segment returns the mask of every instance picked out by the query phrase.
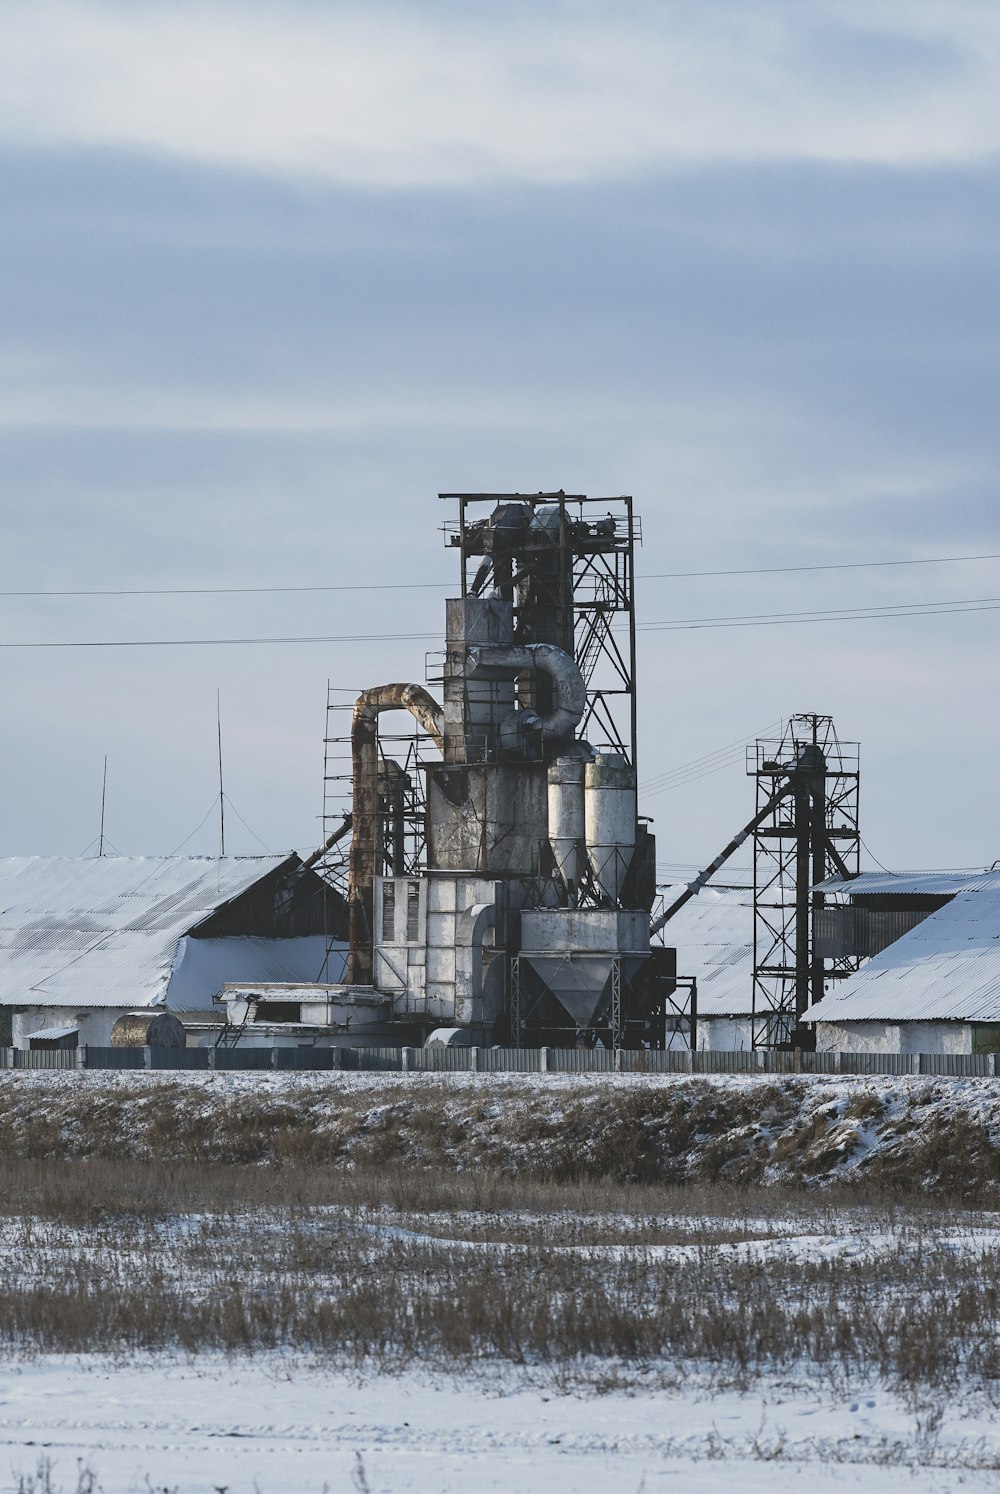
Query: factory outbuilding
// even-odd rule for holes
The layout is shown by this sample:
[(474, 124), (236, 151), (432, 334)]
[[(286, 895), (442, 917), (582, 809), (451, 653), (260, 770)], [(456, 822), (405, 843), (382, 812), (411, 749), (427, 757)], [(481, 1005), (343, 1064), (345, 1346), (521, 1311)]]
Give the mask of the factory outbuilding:
[(222, 1010), (216, 1002), (227, 982), (325, 982), (343, 978), (346, 915), (342, 898), (295, 854), (282, 856), (213, 858), (193, 857), (6, 858), (0, 861), (0, 1008), (9, 1031), (1, 1036), (21, 1048), (110, 1046), (117, 1023), (120, 1032), (162, 1012), (177, 1019), (159, 1027), (205, 1034), (222, 1022)]
[(818, 1051), (967, 1054), (1000, 1052), (1000, 871), (973, 874), (929, 873), (866, 873), (848, 882), (833, 878), (821, 885), (825, 905), (817, 918), (817, 942), (828, 958), (851, 957), (865, 960), (861, 968), (804, 1013), (806, 1023), (814, 1023)]

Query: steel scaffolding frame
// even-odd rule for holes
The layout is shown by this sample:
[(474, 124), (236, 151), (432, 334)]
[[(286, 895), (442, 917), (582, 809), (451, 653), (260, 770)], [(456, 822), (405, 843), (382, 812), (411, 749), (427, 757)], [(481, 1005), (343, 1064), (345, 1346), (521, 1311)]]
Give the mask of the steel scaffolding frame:
[(823, 894), (814, 888), (829, 876), (854, 877), (860, 870), (859, 798), (859, 744), (840, 742), (831, 716), (804, 714), (791, 717), (779, 736), (760, 740), (748, 752), (747, 773), (756, 779), (758, 820), (753, 830), (754, 918), (752, 1041), (755, 1048), (806, 1046), (810, 1037), (800, 1029), (803, 1014), (809, 1005), (821, 1000), (829, 982), (844, 978), (859, 967), (857, 958), (826, 959), (816, 951), (814, 911), (823, 905)]
[[(506, 494), (456, 493), (438, 495), (459, 505), (459, 517), (442, 525), (448, 545), (460, 549), (462, 560), (462, 595), (480, 595), (490, 584), (514, 601), (515, 640), (532, 637), (532, 616), (543, 611), (558, 618), (552, 641), (574, 655), (587, 684), (587, 706), (577, 732), (597, 749), (615, 752), (636, 764), (636, 642), (634, 598), (635, 550), (643, 539), (631, 496), (591, 497), (560, 492), (544, 494)], [(521, 573), (514, 573), (501, 557), (485, 552), (474, 511), (487, 504), (490, 511), (507, 502), (558, 511), (556, 545), (547, 537), (522, 542), (516, 551), (528, 560)]]

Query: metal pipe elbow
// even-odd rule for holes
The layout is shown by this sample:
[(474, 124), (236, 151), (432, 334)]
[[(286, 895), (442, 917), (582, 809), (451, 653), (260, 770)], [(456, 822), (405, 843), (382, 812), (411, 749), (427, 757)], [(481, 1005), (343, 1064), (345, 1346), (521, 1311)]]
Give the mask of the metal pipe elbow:
[(393, 683), (366, 689), (357, 699), (353, 715), (353, 735), (362, 739), (369, 734), (374, 735), (379, 715), (383, 711), (393, 709), (406, 709), (413, 715), (423, 729), (431, 736), (439, 750), (443, 750), (444, 721), (442, 709), (424, 687), (414, 684)]
[(553, 689), (553, 710), (543, 714), (536, 714), (533, 722), (545, 735), (555, 739), (570, 737), (583, 716), (586, 706), (586, 685), (579, 667), (570, 655), (556, 645), (547, 643), (534, 643), (525, 645), (483, 646), (469, 651), (469, 673), (481, 668), (499, 668), (517, 671), (527, 670), (543, 673), (550, 679)]

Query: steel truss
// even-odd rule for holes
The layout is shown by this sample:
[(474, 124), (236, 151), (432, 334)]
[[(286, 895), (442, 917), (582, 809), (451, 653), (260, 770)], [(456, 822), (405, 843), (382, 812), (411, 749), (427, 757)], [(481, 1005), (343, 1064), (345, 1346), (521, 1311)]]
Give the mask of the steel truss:
[[(426, 777), (422, 764), (434, 750), (431, 739), (408, 717), (410, 729), (396, 732), (379, 731), (376, 845), (376, 871), (379, 876), (416, 876), (425, 865), (426, 817)], [(352, 782), (351, 732), (339, 729), (354, 707), (354, 701), (344, 702), (328, 684), (327, 727), (324, 742), (323, 853), (314, 864), (316, 870), (348, 900)], [(328, 958), (337, 939), (331, 934), (328, 938)]]
[(816, 951), (813, 912), (823, 905), (823, 894), (813, 889), (829, 876), (853, 877), (859, 873), (859, 752), (857, 743), (840, 743), (831, 716), (808, 714), (791, 717), (779, 737), (759, 740), (748, 752), (747, 773), (756, 779), (758, 820), (753, 831), (754, 861), (754, 949), (752, 1039), (754, 1048), (806, 1046), (810, 1037), (800, 1028), (804, 1011), (823, 997), (829, 982), (846, 977), (859, 967), (857, 958), (826, 959)]
[[(642, 531), (630, 496), (590, 497), (561, 492), (548, 494), (440, 494), (459, 505), (459, 518), (443, 525), (448, 544), (462, 551), (462, 595), (480, 595), (492, 587), (513, 601), (515, 641), (551, 641), (574, 655), (587, 684), (587, 709), (577, 731), (598, 750), (617, 752), (636, 765), (636, 644), (634, 598), (634, 556)], [(530, 504), (533, 509), (557, 510), (557, 524), (518, 539), (508, 552), (491, 552), (484, 544), (484, 530), (476, 512), (485, 515), (504, 503)]]

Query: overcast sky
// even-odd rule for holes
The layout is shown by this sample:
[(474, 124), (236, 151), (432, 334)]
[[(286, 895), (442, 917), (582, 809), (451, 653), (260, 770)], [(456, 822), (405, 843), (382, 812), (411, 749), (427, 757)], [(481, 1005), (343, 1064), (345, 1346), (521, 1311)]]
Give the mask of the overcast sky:
[[(320, 837), (326, 691), (422, 677), (455, 575), (442, 541), (439, 489), (633, 493), (643, 522), (643, 575), (999, 554), (1000, 7), (985, 0), (722, 0), (338, 3), (6, 0), (0, 68), (0, 591), (0, 854), (80, 854), (98, 835), (103, 755), (109, 756), (107, 835), (126, 854), (170, 853), (193, 832), (216, 796), (216, 689), (221, 692), (228, 794), (254, 834), (230, 816), (229, 850), (308, 848)], [(643, 629), (640, 660), (641, 779), (647, 782), (801, 711), (832, 712), (842, 736), (862, 742), (862, 835), (886, 866), (986, 866), (1000, 856), (999, 561), (643, 581), (639, 623), (984, 599), (972, 615), (689, 630)], [(650, 797), (662, 866), (708, 861), (753, 810), (752, 787), (735, 757), (719, 771)], [(397, 634), (397, 640), (140, 649), (13, 648), (37, 642)], [(372, 585), (395, 589), (247, 596), (15, 597), (13, 591)], [(217, 850), (212, 816), (184, 849)]]

